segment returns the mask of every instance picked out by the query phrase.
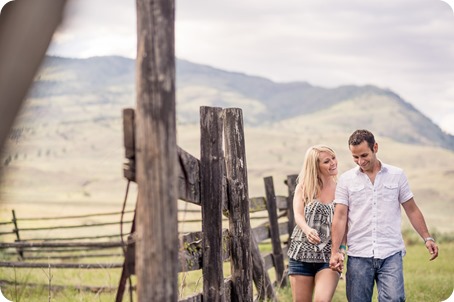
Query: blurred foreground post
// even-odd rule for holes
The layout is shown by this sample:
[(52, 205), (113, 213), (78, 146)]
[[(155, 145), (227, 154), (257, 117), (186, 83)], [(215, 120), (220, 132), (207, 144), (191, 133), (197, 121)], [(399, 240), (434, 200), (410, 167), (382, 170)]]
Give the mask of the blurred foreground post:
[(31, 1), (21, 0), (16, 0), (13, 2), (9, 2), (4, 6), (0, 15), (0, 150), (2, 149), (17, 114), (46, 52), (54, 32), (61, 21), (66, 0), (35, 0)]
[(175, 94), (174, 8), (174, 0), (137, 0), (137, 53), (136, 68), (137, 98), (136, 121), (136, 179), (138, 186), (138, 198), (136, 222), (136, 258), (137, 292), (139, 301), (178, 301), (178, 249), (177, 196), (177, 165)]

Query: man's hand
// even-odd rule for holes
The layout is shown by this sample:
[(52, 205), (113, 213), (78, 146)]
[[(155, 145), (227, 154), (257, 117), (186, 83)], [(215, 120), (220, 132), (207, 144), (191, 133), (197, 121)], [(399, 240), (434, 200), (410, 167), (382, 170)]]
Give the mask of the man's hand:
[(333, 270), (341, 273), (343, 269), (344, 263), (344, 254), (340, 252), (335, 252), (337, 253), (331, 254), (330, 263), (330, 268)]
[(438, 247), (435, 242), (431, 240), (427, 240), (425, 244), (426, 246), (426, 247), (431, 255), (431, 256), (429, 260), (431, 261), (438, 257)]

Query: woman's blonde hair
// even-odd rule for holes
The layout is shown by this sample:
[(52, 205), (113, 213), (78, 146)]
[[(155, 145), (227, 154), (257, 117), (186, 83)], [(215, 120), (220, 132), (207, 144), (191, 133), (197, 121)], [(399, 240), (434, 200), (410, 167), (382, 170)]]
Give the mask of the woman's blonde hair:
[(302, 168), (297, 178), (297, 189), (302, 190), (302, 199), (305, 205), (312, 203), (314, 199), (318, 196), (323, 186), (322, 180), (319, 175), (320, 173), (319, 165), (320, 161), (319, 156), (321, 152), (326, 152), (334, 156), (336, 155), (334, 150), (324, 145), (316, 145), (309, 148), (306, 152)]

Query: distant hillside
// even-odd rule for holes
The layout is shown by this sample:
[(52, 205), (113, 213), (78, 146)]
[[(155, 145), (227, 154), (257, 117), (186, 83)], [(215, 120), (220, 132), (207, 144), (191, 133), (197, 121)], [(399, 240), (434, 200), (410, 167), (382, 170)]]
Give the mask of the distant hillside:
[[(407, 102), (400, 98), (396, 93), (370, 85), (364, 86), (343, 86), (331, 89), (313, 86), (305, 82), (277, 83), (267, 79), (235, 72), (229, 72), (203, 65), (196, 64), (183, 60), (177, 60), (177, 118), (180, 123), (191, 123), (199, 121), (199, 106), (239, 107), (243, 109), (245, 122), (254, 126), (267, 125), (293, 118), (305, 118), (312, 114), (326, 110), (335, 110), (335, 118), (324, 121), (345, 129), (370, 128), (383, 135), (404, 143), (438, 146), (454, 150), (454, 136), (443, 132), (437, 125)], [(42, 99), (57, 98), (65, 102), (65, 106), (76, 106), (88, 113), (93, 106), (105, 105), (112, 110), (103, 108), (102, 112), (93, 112), (92, 118), (105, 118), (119, 115), (121, 106), (134, 106), (135, 101), (134, 86), (135, 66), (133, 60), (121, 57), (97, 57), (86, 59), (71, 59), (55, 57), (48, 57), (42, 67), (30, 95), (31, 99)], [(58, 104), (48, 104), (41, 102), (39, 106), (29, 106), (30, 111), (23, 110), (30, 121), (34, 112), (60, 117)], [(74, 118), (80, 117), (76, 109)]]
[[(454, 148), (453, 137), (442, 132), (439, 127), (393, 92), (372, 86), (346, 86), (330, 89), (313, 86), (307, 83), (276, 83), (264, 78), (226, 71), (178, 60), (177, 65), (177, 144), (198, 158), (200, 145), (199, 106), (240, 107), (244, 111), (249, 197), (264, 196), (263, 177), (274, 176), (277, 194), (284, 195), (288, 193), (283, 181), (287, 175), (298, 173), (304, 152), (310, 145), (324, 143), (335, 149), (339, 160), (339, 171), (343, 172), (354, 165), (347, 144), (348, 135), (356, 128), (369, 128), (378, 136), (380, 160), (403, 168), (407, 173), (412, 189), (429, 225), (443, 231), (454, 231), (450, 214), (454, 209), (454, 194), (451, 183), (445, 180), (454, 175)], [(135, 107), (135, 65), (133, 60), (120, 57), (99, 57), (87, 59), (72, 59), (48, 57), (41, 68), (0, 159), (1, 170), (4, 174), (0, 179), (0, 217), (9, 217), (13, 208), (21, 217), (45, 213), (51, 216), (66, 213), (117, 211), (121, 208), (127, 184), (123, 176), (124, 151), (121, 112), (124, 107)], [(133, 206), (134, 195), (129, 204)]]
[[(305, 82), (283, 83), (276, 83), (264, 78), (251, 76), (239, 73), (229, 72), (180, 60), (178, 64), (177, 79), (180, 99), (179, 103), (190, 103), (195, 99), (194, 103), (199, 102), (201, 97), (194, 96), (191, 92), (203, 92), (204, 87), (208, 92), (203, 95), (206, 103), (222, 107), (229, 106), (237, 106), (244, 108), (246, 121), (254, 125), (263, 125), (299, 117), (303, 119), (312, 114), (333, 108), (336, 112), (334, 119), (322, 121), (344, 129), (370, 128), (383, 135), (404, 143), (440, 146), (454, 151), (454, 136), (443, 132), (440, 127), (392, 91), (379, 88), (371, 85), (363, 86), (343, 86), (331, 89), (313, 86)], [(356, 105), (345, 108), (350, 101)], [(177, 113), (190, 120), (182, 111)], [(192, 113), (192, 121), (198, 116)]]

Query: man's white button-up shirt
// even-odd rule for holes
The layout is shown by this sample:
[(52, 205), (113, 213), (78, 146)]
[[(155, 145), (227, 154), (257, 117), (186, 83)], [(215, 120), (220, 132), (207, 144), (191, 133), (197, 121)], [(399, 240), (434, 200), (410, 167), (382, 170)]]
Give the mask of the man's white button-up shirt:
[(359, 167), (354, 168), (342, 174), (338, 181), (334, 203), (348, 205), (348, 232), (347, 237), (348, 255), (358, 257), (371, 257), (384, 259), (400, 251), (406, 253), (401, 231), (401, 204), (413, 198), (406, 176), (401, 168), (381, 163), (381, 169), (377, 174), (373, 184), (365, 173), (361, 172)]

